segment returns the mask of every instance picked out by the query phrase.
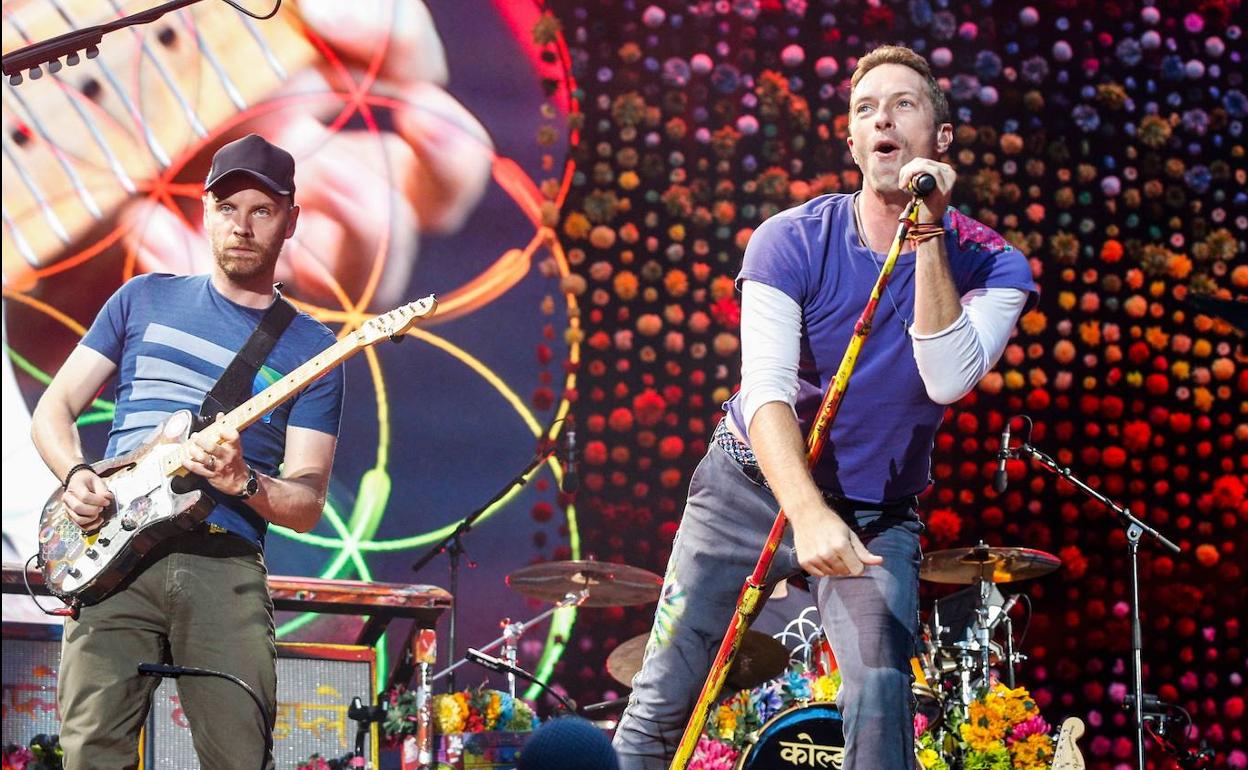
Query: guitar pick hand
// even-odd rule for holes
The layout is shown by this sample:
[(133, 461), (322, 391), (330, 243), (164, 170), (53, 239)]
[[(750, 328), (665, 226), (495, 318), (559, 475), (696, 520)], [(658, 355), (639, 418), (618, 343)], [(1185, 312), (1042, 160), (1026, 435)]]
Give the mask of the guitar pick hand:
[(61, 499), (66, 505), (70, 520), (80, 528), (88, 532), (95, 530), (103, 523), (103, 513), (113, 501), (113, 496), (103, 479), (90, 470), (85, 469), (73, 475)]

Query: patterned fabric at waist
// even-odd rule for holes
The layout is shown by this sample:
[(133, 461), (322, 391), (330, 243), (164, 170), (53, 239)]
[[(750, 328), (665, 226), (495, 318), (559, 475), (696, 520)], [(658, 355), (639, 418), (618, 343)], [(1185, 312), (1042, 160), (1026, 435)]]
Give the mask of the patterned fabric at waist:
[[(766, 479), (751, 448), (735, 436), (729, 427), (727, 419), (721, 419), (713, 432), (712, 441), (740, 466), (744, 474), (755, 483), (770, 490), (771, 488)], [(917, 497), (909, 496), (897, 501), (873, 504), (850, 500), (837, 494), (822, 490), (825, 498), (836, 510), (843, 510), (865, 508), (884, 509), (905, 508), (913, 510), (917, 508)]]

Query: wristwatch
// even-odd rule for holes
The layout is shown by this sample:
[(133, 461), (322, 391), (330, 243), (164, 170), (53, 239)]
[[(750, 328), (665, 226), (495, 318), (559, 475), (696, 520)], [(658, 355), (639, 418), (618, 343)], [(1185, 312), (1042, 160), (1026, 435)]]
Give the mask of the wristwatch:
[(247, 467), (248, 473), (248, 477), (243, 490), (237, 497), (241, 500), (246, 500), (257, 494), (260, 490), (260, 486), (257, 473), (254, 468), (249, 465)]

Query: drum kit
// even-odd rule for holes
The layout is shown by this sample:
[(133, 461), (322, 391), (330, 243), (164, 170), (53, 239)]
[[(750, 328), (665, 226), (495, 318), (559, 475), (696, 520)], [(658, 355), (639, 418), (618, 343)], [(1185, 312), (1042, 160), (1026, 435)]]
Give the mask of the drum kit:
[[(924, 556), (919, 569), (921, 580), (967, 587), (936, 601), (928, 622), (922, 626), (920, 654), (911, 661), (917, 709), (933, 730), (940, 730), (949, 711), (967, 707), (998, 672), (1013, 686), (1014, 669), (1026, 656), (1014, 650), (1009, 611), (1021, 595), (1004, 596), (997, 586), (1040, 577), (1060, 568), (1060, 558), (1042, 551), (1016, 547), (991, 547), (981, 542), (975, 546), (938, 551)], [(507, 584), (523, 596), (555, 604), (545, 612), (522, 625), (504, 621), (504, 635), (480, 649), (503, 648), (503, 658), (514, 665), (518, 641), (524, 630), (565, 606), (619, 607), (645, 604), (658, 600), (663, 580), (647, 570), (625, 565), (590, 561), (563, 561), (532, 565), (509, 574)], [(753, 689), (785, 674), (794, 664), (824, 674), (837, 667), (811, 608), (775, 637), (749, 630), (727, 676), (727, 686), (737, 691)], [(808, 703), (795, 706), (770, 717), (741, 758), (738, 768), (771, 767), (769, 757), (787, 746), (791, 752), (791, 735), (815, 736), (822, 747), (844, 747), (841, 719), (834, 703)], [(606, 671), (614, 680), (628, 687), (641, 667), (648, 637), (645, 633), (619, 644), (606, 659)]]
[[(973, 547), (942, 550), (925, 556), (920, 566), (920, 578), (931, 582), (970, 586), (935, 602), (929, 626), (925, 627), (919, 669), (925, 678), (916, 681), (916, 697), (934, 699), (939, 705), (969, 706), (977, 691), (989, 684), (993, 666), (1002, 664), (1008, 685), (1013, 686), (1014, 669), (1026, 657), (1013, 649), (1013, 635), (1009, 612), (1021, 594), (1004, 597), (996, 586), (1039, 577), (1058, 569), (1061, 564), (1059, 557), (1038, 550), (1023, 548), (990, 547), (982, 542)], [(1004, 629), (999, 642), (996, 638), (998, 629)], [(921, 680), (924, 693), (918, 692)]]

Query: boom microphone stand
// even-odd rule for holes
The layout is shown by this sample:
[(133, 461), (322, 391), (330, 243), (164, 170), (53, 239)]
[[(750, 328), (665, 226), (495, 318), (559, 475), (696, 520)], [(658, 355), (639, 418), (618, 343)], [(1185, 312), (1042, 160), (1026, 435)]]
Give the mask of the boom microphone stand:
[(245, 691), (255, 704), (265, 725), (264, 734), (264, 750), (259, 762), (261, 770), (265, 770), (269, 759), (273, 752), (272, 724), (267, 709), (257, 693), (249, 684), (237, 676), (229, 673), (198, 667), (151, 663), (139, 663), (137, 667), (138, 673), (145, 676), (176, 679), (182, 676), (211, 677), (222, 679), (233, 683)]
[(1032, 425), (1030, 418), (1023, 416), (1028, 426), (1027, 438), (1015, 450), (1003, 445), (1001, 450), (1006, 456), (1031, 457), (1046, 469), (1064, 479), (1089, 497), (1097, 501), (1116, 514), (1125, 529), (1130, 563), (1131, 591), (1130, 609), (1132, 641), (1133, 676), (1131, 701), (1135, 718), (1138, 770), (1145, 770), (1145, 698), (1142, 681), (1142, 635), (1140, 617), (1138, 554), (1141, 537), (1146, 533), (1173, 553), (1180, 553), (1182, 549), (1159, 532), (1130, 513), (1129, 509), (1119, 505), (1075, 476), (1069, 467), (1062, 466), (1050, 456), (1029, 443)]
[[(452, 597), (448, 628), (448, 659), (456, 659), (459, 568), (461, 555), (466, 553), (462, 537), (473, 529), (476, 521), (515, 487), (523, 487), (533, 473), (554, 453), (556, 447), (552, 445), (548, 448), (542, 448), (528, 466), (504, 486), (487, 502), (460, 521), (453, 531), (421, 557), (411, 568), (416, 573), (441, 553), (447, 553), (450, 561), (450, 577), (449, 592)], [(390, 686), (411, 677), (410, 638), (405, 647), (404, 660), (392, 673)], [(448, 682), (450, 691), (455, 690), (454, 675), (451, 671)]]

